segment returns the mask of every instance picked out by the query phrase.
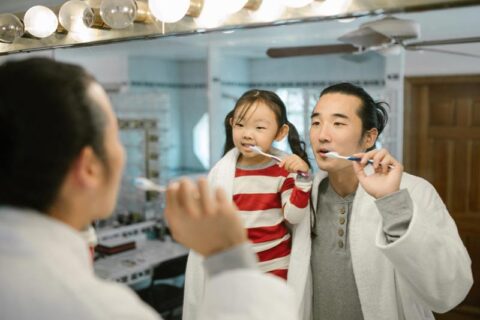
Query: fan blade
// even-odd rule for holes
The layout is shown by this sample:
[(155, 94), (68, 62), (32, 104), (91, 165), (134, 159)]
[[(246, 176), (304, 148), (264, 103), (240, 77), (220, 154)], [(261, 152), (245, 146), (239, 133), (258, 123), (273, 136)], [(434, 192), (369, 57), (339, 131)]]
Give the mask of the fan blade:
[(316, 55), (320, 55), (342, 53), (351, 53), (360, 51), (355, 46), (347, 44), (340, 44), (338, 45), (309, 46), (297, 47), (285, 47), (269, 48), (266, 53), (269, 57), (274, 58), (280, 58), (300, 56)]
[(415, 49), (415, 47), (424, 47), (428, 46), (445, 45), (461, 44), (472, 43), (479, 43), (480, 41), (480, 37), (471, 37), (467, 38), (461, 38), (451, 39), (435, 40), (418, 42), (410, 43), (403, 46), (408, 49)]
[(441, 53), (456, 55), (465, 56), (467, 57), (480, 58), (480, 55), (465, 53), (463, 52), (453, 51), (441, 49), (432, 48), (420, 47), (415, 46), (414, 48), (408, 48), (408, 47), (405, 49), (412, 51), (425, 51)]
[(381, 46), (389, 43), (393, 40), (391, 38), (383, 34), (376, 31), (369, 27), (365, 27), (353, 31), (346, 34), (338, 38), (339, 41), (347, 43), (355, 46), (364, 48)]

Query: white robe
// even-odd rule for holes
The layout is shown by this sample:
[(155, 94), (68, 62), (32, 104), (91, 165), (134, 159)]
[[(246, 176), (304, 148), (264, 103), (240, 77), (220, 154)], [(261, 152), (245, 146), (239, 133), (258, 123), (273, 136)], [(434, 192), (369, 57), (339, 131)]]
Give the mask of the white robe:
[[(305, 317), (305, 310), (310, 310), (311, 306), (311, 283), (309, 271), (310, 254), (311, 250), (310, 233), (310, 221), (307, 215), (300, 223), (293, 226), (292, 248), (288, 276), (288, 283), (295, 293), (295, 308), (298, 312), (300, 320)], [(185, 278), (185, 292), (184, 297), (183, 320), (195, 320), (199, 311), (199, 306), (203, 301), (206, 279), (201, 256), (191, 250), (188, 261)], [(235, 173), (236, 164), (239, 154), (238, 149), (234, 148), (227, 153), (212, 169), (209, 174), (208, 179), (209, 185), (213, 188), (222, 187), (227, 194), (227, 197), (232, 198), (233, 190), (233, 181)], [(270, 305), (262, 305), (259, 301), (254, 308), (263, 309), (276, 308)], [(240, 306), (242, 301), (237, 301)]]
[[(9, 207), (0, 207), (0, 319), (5, 320), (47, 319), (138, 320), (160, 320), (160, 316), (151, 308), (143, 303), (133, 291), (124, 285), (99, 279), (95, 276), (86, 242), (82, 238), (79, 232), (59, 221), (41, 213)], [(227, 271), (215, 276), (209, 281), (204, 300), (195, 317), (196, 320), (293, 320), (297, 319), (293, 302), (293, 294), (282, 280), (266, 275), (255, 269), (239, 269)]]
[[(473, 283), (470, 258), (460, 238), (455, 224), (441, 199), (431, 184), (421, 178), (404, 173), (401, 182), (401, 189), (407, 189), (413, 201), (413, 216), (406, 233), (393, 243), (388, 243), (382, 228), (382, 219), (371, 196), (359, 185), (355, 195), (349, 228), (351, 258), (362, 310), (365, 320), (392, 320), (401, 319), (416, 320), (433, 319), (432, 311), (442, 313), (452, 309), (464, 299)], [(312, 188), (312, 203), (316, 206), (318, 194), (318, 184), (328, 175), (324, 172), (319, 172), (315, 177)], [(304, 241), (310, 241), (309, 235), (304, 234)], [(367, 167), (367, 171), (372, 171), (371, 167)]]

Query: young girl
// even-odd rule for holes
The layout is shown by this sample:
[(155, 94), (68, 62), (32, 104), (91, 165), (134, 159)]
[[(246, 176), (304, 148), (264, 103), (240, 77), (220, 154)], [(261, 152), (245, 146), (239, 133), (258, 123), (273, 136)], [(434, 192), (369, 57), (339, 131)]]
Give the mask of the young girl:
[[(285, 105), (275, 93), (262, 90), (250, 90), (243, 94), (225, 120), (226, 134), (227, 138), (224, 150), (224, 157), (214, 166), (209, 175), (209, 184), (214, 187), (222, 187), (232, 199), (246, 228), (252, 246), (257, 255), (259, 268), (264, 271), (294, 283), (294, 287), (303, 287), (306, 282), (306, 275), (290, 274), (293, 262), (292, 237), (289, 225), (301, 224), (306, 231), (309, 226), (309, 194), (312, 183), (309, 173), (309, 165), (303, 142), (301, 142), (294, 126), (288, 122)], [(200, 257), (191, 251), (187, 267), (183, 320), (195, 319), (196, 307), (201, 300), (205, 283)], [(287, 135), (290, 147), (294, 154), (288, 155), (272, 147), (273, 142), (282, 140)], [(254, 152), (251, 146), (256, 146), (265, 152), (277, 156), (283, 160), (279, 163), (270, 158)], [(301, 247), (296, 254), (296, 258), (309, 258), (309, 249)], [(294, 250), (296, 244), (293, 240)]]

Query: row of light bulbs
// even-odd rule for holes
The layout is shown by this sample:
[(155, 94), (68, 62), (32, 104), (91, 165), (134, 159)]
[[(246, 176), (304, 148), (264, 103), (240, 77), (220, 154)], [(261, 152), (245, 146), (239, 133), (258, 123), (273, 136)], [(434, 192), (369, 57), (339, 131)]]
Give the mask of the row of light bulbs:
[[(150, 14), (163, 23), (175, 23), (187, 15), (194, 17), (203, 25), (211, 25), (245, 8), (259, 15), (263, 15), (267, 12), (279, 12), (279, 8), (289, 7), (294, 8), (300, 8), (310, 4), (315, 0), (148, 0), (148, 4), (137, 0), (102, 0), (99, 9), (99, 14), (84, 0), (69, 0), (61, 6), (57, 14), (50, 8), (38, 5), (30, 8), (24, 14), (23, 21), (15, 15), (10, 13), (0, 14), (0, 42), (12, 43), (26, 32), (32, 36), (39, 38), (47, 38), (61, 27), (70, 33), (81, 33), (91, 27), (102, 25), (114, 29), (121, 29), (129, 27), (136, 21), (145, 21)], [(334, 2), (338, 4), (342, 0), (325, 0), (326, 4)]]

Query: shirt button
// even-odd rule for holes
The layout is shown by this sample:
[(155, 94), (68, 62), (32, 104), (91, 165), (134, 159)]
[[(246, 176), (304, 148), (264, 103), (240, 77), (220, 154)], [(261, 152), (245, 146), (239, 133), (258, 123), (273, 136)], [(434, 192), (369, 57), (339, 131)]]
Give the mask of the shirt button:
[(338, 246), (341, 248), (345, 247), (344, 246), (344, 242), (341, 240), (338, 241)]
[(345, 218), (344, 217), (340, 217), (339, 220), (339, 222), (342, 226), (345, 222)]
[(344, 234), (344, 230), (342, 229), (338, 229), (338, 234), (341, 238)]
[(340, 213), (341, 214), (345, 214), (345, 208), (343, 207), (341, 207), (339, 211)]

